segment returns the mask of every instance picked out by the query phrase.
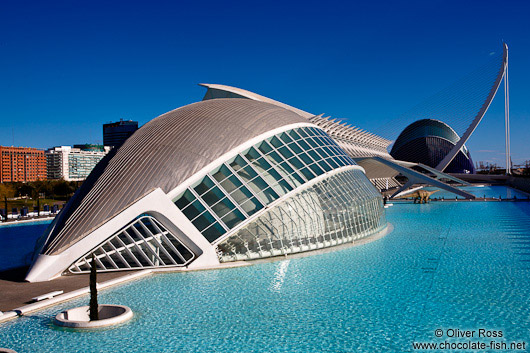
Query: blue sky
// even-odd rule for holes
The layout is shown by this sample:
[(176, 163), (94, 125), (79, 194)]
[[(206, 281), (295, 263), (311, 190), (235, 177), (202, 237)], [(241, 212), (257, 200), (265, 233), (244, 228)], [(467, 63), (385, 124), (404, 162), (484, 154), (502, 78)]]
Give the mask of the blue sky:
[[(45, 1), (37, 2), (0, 0), (0, 145), (14, 145), (44, 148), (59, 145), (102, 141), (102, 123), (122, 118), (137, 120), (142, 124), (167, 111), (202, 99), (205, 90), (196, 84), (202, 82), (227, 84), (247, 89), (317, 114), (325, 113), (369, 130), (374, 130), (402, 114), (424, 99), (486, 62), (490, 53), (501, 50), (502, 39), (510, 46), (510, 75), (512, 146), (513, 161), (517, 163), (530, 158), (530, 146), (527, 142), (530, 122), (529, 94), (530, 70), (530, 4), (526, 1), (426, 1), (362, 2), (306, 1), (300, 2), (148, 1)], [(504, 136), (503, 97), (502, 90), (468, 144), (474, 159), (504, 164)]]

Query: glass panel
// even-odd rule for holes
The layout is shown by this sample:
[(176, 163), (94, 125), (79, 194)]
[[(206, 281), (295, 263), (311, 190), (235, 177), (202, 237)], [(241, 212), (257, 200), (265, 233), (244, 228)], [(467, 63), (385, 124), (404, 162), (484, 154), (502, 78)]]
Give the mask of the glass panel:
[(187, 218), (191, 220), (193, 219), (204, 211), (206, 210), (204, 206), (197, 200), (183, 210), (182, 211)]
[(311, 156), (313, 160), (317, 161), (321, 159), (321, 156), (317, 154), (314, 150), (311, 150), (306, 152)]
[(235, 190), (241, 186), (243, 184), (234, 176), (232, 175), (220, 183), (224, 190), (229, 193)]
[(235, 209), (224, 217), (223, 216), (222, 220), (228, 228), (232, 228), (243, 221), (246, 218), (244, 216), (239, 210)]
[(205, 236), (206, 239), (211, 242), (215, 241), (215, 240), (225, 233), (225, 231), (223, 227), (219, 225), (219, 223), (215, 222), (217, 223), (212, 224), (209, 228), (202, 232), (203, 236)]
[(199, 231), (201, 231), (207, 227), (214, 222), (215, 222), (215, 218), (207, 211), (201, 215), (194, 220), (192, 222)]
[(313, 160), (305, 153), (300, 154), (299, 156), (305, 164), (305, 165), (309, 165), (313, 163)]
[(159, 233), (157, 229), (154, 226), (149, 218), (143, 218), (139, 221), (141, 222), (147, 227), (152, 234), (156, 234)]
[(220, 200), (225, 197), (225, 194), (216, 186), (202, 196), (202, 198), (210, 207), (216, 203)]
[(331, 166), (327, 164), (324, 160), (320, 160), (319, 162), (318, 160), (318, 165), (327, 172), (331, 171), (332, 170)]
[(292, 149), (293, 150), (295, 154), (299, 154), (302, 153), (302, 148), (301, 148), (295, 143), (291, 143), (288, 147)]
[(345, 165), (344, 162), (337, 157), (333, 157), (333, 159), (339, 166), (343, 166)]
[(277, 152), (273, 151), (268, 155), (266, 156), (268, 159), (270, 161), (275, 164), (278, 164), (283, 162), (284, 160)]
[(317, 134), (317, 135), (321, 136), (325, 136), (326, 135), (324, 131), (320, 129), (316, 128), (315, 131)]
[(228, 164), (236, 171), (242, 168), (247, 165), (246, 161), (240, 156), (238, 155)]
[(335, 155), (343, 155), (343, 152), (336, 146), (330, 146), (330, 147), (334, 152), (335, 150)]
[(253, 164), (260, 173), (263, 171), (270, 170), (268, 169), (272, 168), (271, 164), (264, 158), (260, 158), (258, 159), (253, 161)]
[(320, 146), (325, 145), (327, 144), (321, 136), (316, 136), (318, 137), (313, 137), (313, 140)]
[(330, 137), (326, 136), (326, 141), (327, 141), (329, 145), (338, 146), (336, 142), (332, 139)]
[[(264, 168), (260, 167), (258, 169), (262, 175), (269, 185), (273, 185), (282, 180), (282, 176), (275, 170), (274, 169), (270, 169), (266, 171), (262, 169)], [(283, 188), (277, 189), (276, 191), (281, 194), (283, 195), (286, 191), (282, 192), (284, 190), (288, 191), (292, 190), (292, 188), (288, 183), (284, 182), (285, 183), (282, 183)], [(267, 162), (266, 166), (267, 165), (271, 166)]]
[(187, 205), (195, 200), (195, 198), (192, 193), (188, 190), (187, 189), (184, 193), (175, 203), (180, 209), (184, 208)]
[(216, 204), (212, 206), (212, 209), (220, 219), (222, 217), (230, 211), (235, 208), (235, 205), (227, 198), (225, 198)]
[(323, 147), (319, 147), (321, 148), (316, 149), (317, 153), (324, 158), (330, 157), (329, 156), (326, 152)]
[(276, 192), (280, 195), (284, 195), (285, 194), (293, 189), (290, 184), (286, 181), (285, 180), (281, 180), (273, 187)]
[(254, 197), (251, 198), (241, 205), (241, 206), (244, 211), (250, 216), (257, 212), (258, 211), (263, 207), (259, 201)]
[(304, 176), (307, 180), (310, 180), (316, 176), (309, 170), (310, 169), (303, 167), (305, 168), (300, 169), (300, 171)]
[(215, 185), (210, 179), (208, 176), (205, 176), (201, 182), (196, 186), (195, 185), (194, 189), (197, 193), (197, 194), (201, 195), (203, 194)]
[(280, 136), (280, 139), (286, 144), (288, 144), (292, 142), (293, 141), (286, 133), (282, 133)]
[(292, 173), (294, 174), (290, 174), (290, 178), (292, 178), (288, 180), (290, 180), (297, 186), (302, 185), (304, 182), (303, 178), (299, 175), (296, 173)]
[(259, 144), (258, 148), (263, 154), (267, 154), (271, 152), (272, 151), (272, 147), (265, 141), (264, 141), (260, 144)]
[(316, 175), (320, 175), (324, 173), (324, 172), (317, 164), (313, 164), (309, 166), (310, 169), (311, 167), (311, 169)]
[(311, 148), (307, 142), (304, 141), (306, 140), (299, 140), (301, 141), (297, 141), (302, 148), (302, 149), (306, 150), (310, 150)]
[(309, 138), (304, 141), (308, 142), (313, 148), (315, 148), (319, 146), (319, 144), (317, 144), (313, 138)]
[(325, 160), (334, 168), (334, 169), (339, 167), (337, 163), (331, 158), (329, 158)]
[(304, 180), (296, 173), (292, 167), (279, 156), (276, 152), (273, 152), (266, 158), (270, 161), (275, 164), (276, 169), (281, 173), (282, 177), (291, 182), (293, 186), (298, 186), (304, 183)]
[(150, 237), (150, 233), (149, 235), (144, 228), (137, 222), (133, 224), (134, 229), (140, 233), (143, 238), (147, 238)]
[(294, 157), (288, 160), (288, 162), (294, 166), (296, 170), (299, 170), (305, 167), (305, 164), (301, 162), (299, 158), (298, 157)]
[(305, 137), (309, 137), (308, 136), (305, 130), (307, 128), (301, 128), (296, 130), (301, 136), (305, 138)]
[(236, 190), (232, 193), (230, 195), (237, 203), (241, 205), (243, 203), (253, 196), (253, 194), (244, 186), (242, 186), (242, 187)]
[(218, 170), (213, 173), (213, 177), (214, 177), (216, 181), (220, 182), (230, 175), (231, 175), (231, 173), (229, 169), (223, 164), (224, 165), (220, 166)]
[(293, 156), (293, 153), (286, 147), (284, 146), (278, 149), (278, 150), (282, 156), (286, 159), (288, 159)]
[(327, 153), (330, 156), (335, 156), (336, 154), (331, 148), (327, 147), (323, 147), (323, 148)]
[(270, 142), (275, 148), (279, 148), (283, 146), (284, 144), (275, 136), (271, 138), (270, 137)]
[(279, 198), (278, 194), (271, 188), (268, 188), (258, 193), (258, 197), (266, 204), (270, 203)]
[(253, 147), (249, 149), (245, 155), (246, 158), (251, 162), (252, 162), (260, 158), (261, 156)]
[(250, 186), (254, 191), (254, 192), (258, 192), (266, 188), (268, 185), (262, 178), (258, 176), (248, 183)]
[(239, 157), (230, 164), (241, 178), (257, 193), (264, 189), (268, 187), (267, 183), (260, 177), (257, 174), (251, 167), (247, 165), (242, 169), (241, 163), (245, 161)]
[(300, 140), (301, 138), (301, 136), (294, 130), (296, 129), (293, 129), (288, 132), (291, 137), (295, 140)]
[(313, 127), (309, 127), (308, 129), (310, 130), (313, 135), (313, 136), (317, 136), (320, 134), (316, 131), (319, 130)]

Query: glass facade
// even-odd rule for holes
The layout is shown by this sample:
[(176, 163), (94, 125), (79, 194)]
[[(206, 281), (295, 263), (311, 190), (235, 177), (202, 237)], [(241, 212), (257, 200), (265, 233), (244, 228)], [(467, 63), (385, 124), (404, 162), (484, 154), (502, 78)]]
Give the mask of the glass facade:
[(71, 180), (82, 180), (86, 179), (93, 169), (106, 154), (105, 152), (86, 152), (82, 151), (78, 153), (72, 152), (68, 154), (68, 178)]
[[(225, 262), (260, 258), (308, 251), (354, 241), (383, 229), (386, 225), (381, 196), (351, 158), (322, 130), (312, 127), (301, 127), (282, 132), (259, 142), (216, 167), (173, 200), (176, 205), (206, 239), (216, 247), (220, 262)], [(150, 214), (142, 214), (128, 225), (114, 234), (100, 245), (80, 258), (68, 268), (70, 273), (87, 273), (90, 269), (92, 252), (99, 271), (111, 271), (127, 269), (186, 266), (194, 260), (195, 254)], [(292, 191), (289, 196), (272, 205), (270, 204)], [(332, 172), (314, 182), (308, 183), (319, 176)]]
[(98, 272), (113, 271), (124, 269), (185, 266), (194, 259), (195, 255), (158, 221), (149, 215), (142, 215), (128, 226), (115, 234), (97, 248), (84, 256), (69, 267), (69, 273), (86, 273), (90, 271), (91, 263), (91, 254), (94, 253)]
[(323, 130), (311, 127), (301, 127), (277, 134), (258, 143), (217, 167), (196, 184), (189, 188), (175, 200), (175, 203), (195, 226), (210, 242), (214, 242), (220, 237), (264, 207), (294, 189), (316, 177), (337, 168), (356, 164)]
[(350, 169), (331, 176), (307, 188), (278, 204), (218, 244), (218, 251), (221, 262), (244, 260), (283, 255), (318, 249), (353, 241), (382, 230), (386, 225), (381, 196), (365, 177), (362, 171), (355, 169)]

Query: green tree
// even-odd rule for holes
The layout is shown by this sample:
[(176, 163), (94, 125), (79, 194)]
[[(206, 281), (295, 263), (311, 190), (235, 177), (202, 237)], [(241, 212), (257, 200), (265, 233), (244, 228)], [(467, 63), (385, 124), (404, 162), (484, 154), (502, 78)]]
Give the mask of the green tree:
[(4, 183), (0, 184), (0, 199), (3, 200), (5, 199), (3, 198), (11, 198), (15, 196), (15, 189), (9, 184)]
[(89, 317), (90, 321), (99, 320), (98, 306), (97, 291), (97, 274), (96, 263), (94, 253), (91, 253), (91, 267), (89, 283), (90, 293), (89, 313)]
[(34, 194), (35, 190), (34, 186), (30, 183), (17, 183), (16, 186), (16, 196), (26, 196), (26, 195), (31, 197)]
[(75, 182), (73, 186), (72, 183), (68, 182), (64, 180), (58, 180), (53, 186), (53, 194), (54, 194), (60, 197), (66, 198), (68, 197), (75, 192)]

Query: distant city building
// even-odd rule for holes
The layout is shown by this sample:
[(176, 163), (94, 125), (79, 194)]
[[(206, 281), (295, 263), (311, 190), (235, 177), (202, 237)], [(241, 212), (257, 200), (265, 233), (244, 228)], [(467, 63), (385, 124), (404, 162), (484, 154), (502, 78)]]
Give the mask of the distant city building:
[(34, 148), (18, 147), (8, 147), (0, 146), (0, 154), (1, 158), (0, 165), (0, 182), (24, 182), (40, 180), (46, 180), (47, 176), (46, 169), (46, 158), (43, 150), (39, 150)]
[(48, 179), (63, 179), (67, 181), (80, 181), (85, 180), (95, 166), (109, 151), (111, 147), (104, 147), (100, 145), (90, 145), (75, 145), (76, 147), (65, 146), (55, 147), (46, 151), (46, 158), (48, 174)]
[(104, 145), (96, 144), (76, 144), (72, 146), (83, 151), (91, 151), (104, 152), (105, 150), (105, 149)]
[(138, 128), (138, 122), (130, 120), (126, 121), (120, 119), (120, 121), (111, 123), (103, 124), (103, 142), (105, 146), (118, 147), (122, 145), (128, 137), (132, 135)]

